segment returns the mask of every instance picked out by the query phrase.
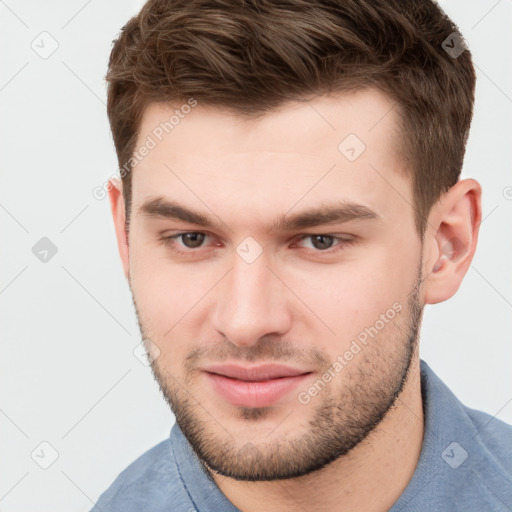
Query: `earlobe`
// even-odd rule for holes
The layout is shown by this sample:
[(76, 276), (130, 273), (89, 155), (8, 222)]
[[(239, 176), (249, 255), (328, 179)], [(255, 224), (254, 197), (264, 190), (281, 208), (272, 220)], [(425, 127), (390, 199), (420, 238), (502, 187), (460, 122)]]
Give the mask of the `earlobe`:
[(449, 190), (433, 208), (431, 214), (430, 225), (437, 226), (435, 233), (430, 234), (429, 246), (435, 248), (431, 251), (431, 256), (426, 262), (424, 283), (425, 297), (425, 303), (432, 304), (438, 303), (448, 299), (456, 293), (471, 263), (476, 247), (481, 219), (481, 187), (474, 179), (461, 180)]
[(114, 178), (109, 181), (109, 198), (113, 220), (115, 229), (118, 248), (122, 263), (124, 275), (128, 280), (129, 276), (129, 258), (128, 235), (126, 229), (126, 224), (125, 203), (121, 183), (118, 179)]

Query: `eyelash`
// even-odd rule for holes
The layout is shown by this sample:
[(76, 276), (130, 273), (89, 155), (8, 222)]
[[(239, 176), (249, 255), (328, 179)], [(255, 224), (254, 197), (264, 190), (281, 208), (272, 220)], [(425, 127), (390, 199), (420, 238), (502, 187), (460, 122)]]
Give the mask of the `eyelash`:
[[(328, 236), (339, 242), (332, 247), (324, 250), (316, 249), (308, 249), (319, 254), (334, 254), (345, 249), (346, 246), (352, 244), (355, 240), (352, 238), (344, 238), (342, 237), (324, 233), (315, 233), (311, 234), (302, 234), (295, 237), (299, 241), (316, 236)], [(210, 235), (204, 232), (196, 231), (187, 231), (185, 232), (180, 232), (173, 235), (161, 237), (161, 239), (164, 245), (174, 252), (180, 254), (191, 254), (201, 249), (205, 247), (201, 246), (197, 248), (188, 248), (185, 250), (176, 249), (175, 244), (176, 240), (182, 236), (188, 234), (203, 234), (210, 238)]]

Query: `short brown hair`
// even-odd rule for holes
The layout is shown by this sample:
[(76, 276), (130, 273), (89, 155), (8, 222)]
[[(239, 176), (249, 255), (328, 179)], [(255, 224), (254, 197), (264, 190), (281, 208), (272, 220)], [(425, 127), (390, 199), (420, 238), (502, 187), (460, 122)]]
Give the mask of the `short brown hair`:
[[(306, 96), (376, 87), (389, 95), (397, 104), (401, 122), (400, 152), (412, 174), (416, 227), (423, 237), (430, 208), (459, 179), (473, 110), (475, 75), (470, 53), (467, 49), (457, 56), (444, 50), (462, 42), (458, 28), (432, 0), (149, 0), (137, 15), (128, 21), (113, 44), (107, 75), (108, 89), (107, 110), (119, 164), (125, 171), (135, 149), (143, 112), (151, 102), (186, 101), (192, 97), (201, 104), (221, 107), (241, 115), (260, 116), (290, 101), (303, 101)], [(128, 227), (131, 201), (131, 172), (123, 172), (122, 177)]]

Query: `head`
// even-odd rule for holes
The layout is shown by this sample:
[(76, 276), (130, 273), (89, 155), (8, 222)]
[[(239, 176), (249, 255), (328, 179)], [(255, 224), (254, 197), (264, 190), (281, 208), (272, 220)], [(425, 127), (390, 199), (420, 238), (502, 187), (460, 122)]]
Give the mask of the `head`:
[[(472, 113), (475, 78), (468, 50), (453, 59), (443, 48), (443, 42), (458, 30), (433, 1), (248, 2), (150, 1), (124, 27), (112, 50), (108, 73), (108, 112), (123, 182), (109, 190), (123, 268), (130, 285), (143, 338), (154, 355), (153, 371), (184, 433), (207, 466), (239, 480), (270, 480), (307, 474), (344, 455), (364, 440), (387, 415), (406, 385), (412, 364), (418, 359), (418, 334), (424, 304), (444, 301), (456, 292), (475, 251), (480, 215), (480, 188), (474, 180), (459, 180)], [(207, 370), (218, 363), (237, 363), (243, 366), (280, 362), (304, 373), (290, 391), (275, 399), (250, 403), (226, 398)]]

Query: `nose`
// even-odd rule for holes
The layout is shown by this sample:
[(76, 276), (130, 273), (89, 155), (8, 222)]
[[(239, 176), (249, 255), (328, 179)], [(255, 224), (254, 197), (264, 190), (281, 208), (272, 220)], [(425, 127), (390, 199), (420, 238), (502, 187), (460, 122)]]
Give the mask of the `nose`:
[(271, 335), (284, 335), (291, 327), (291, 311), (288, 305), (289, 296), (284, 285), (268, 267), (266, 258), (261, 256), (255, 261), (249, 264), (235, 254), (233, 267), (223, 280), (217, 290), (213, 315), (211, 320), (214, 328), (233, 343), (239, 346), (250, 346), (256, 344), (261, 337)]

